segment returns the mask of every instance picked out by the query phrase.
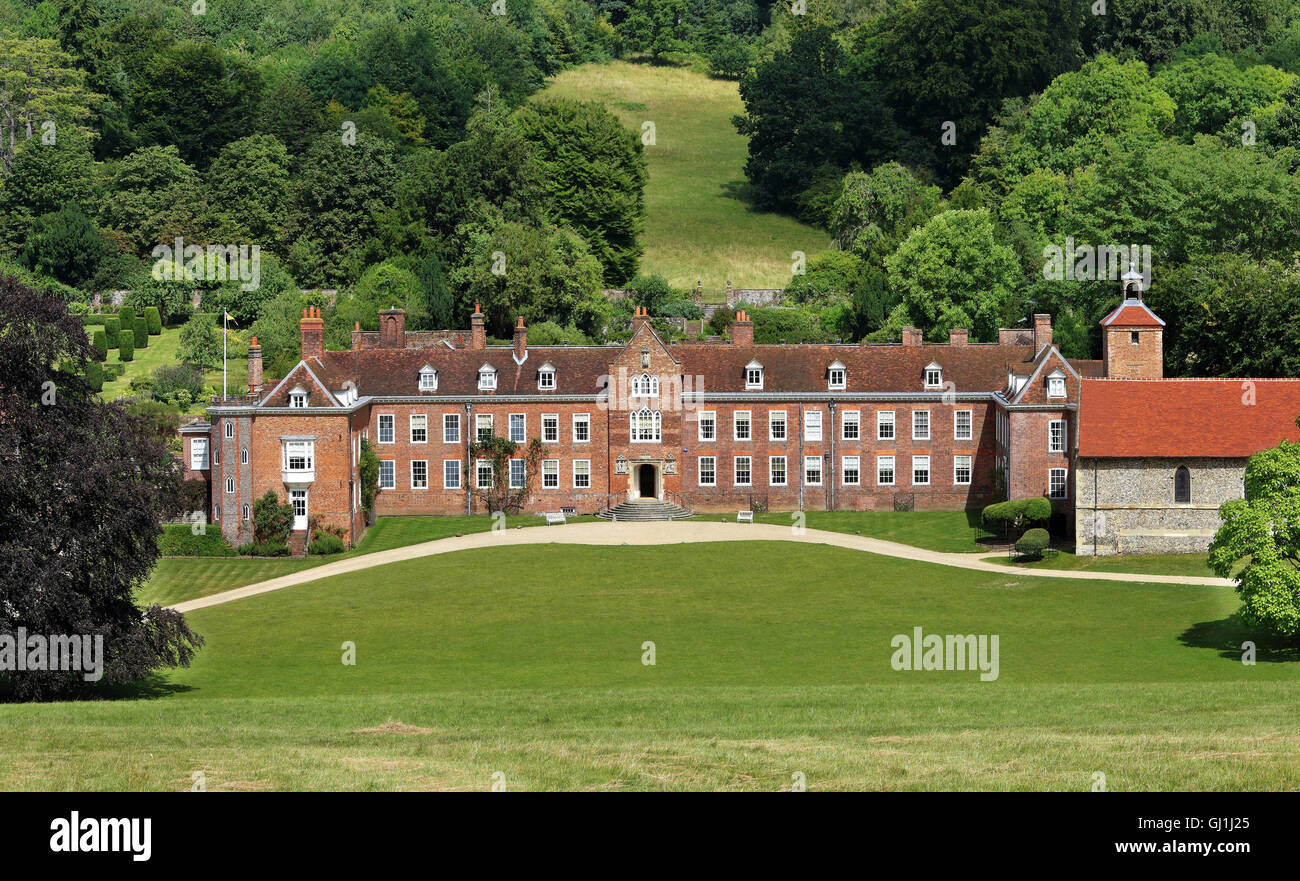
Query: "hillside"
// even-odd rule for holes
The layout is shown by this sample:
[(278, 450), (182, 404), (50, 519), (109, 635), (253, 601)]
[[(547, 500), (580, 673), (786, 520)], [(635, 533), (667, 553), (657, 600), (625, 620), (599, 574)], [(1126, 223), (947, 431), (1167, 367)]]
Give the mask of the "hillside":
[(617, 62), (609, 64), (589, 64), (563, 72), (539, 95), (543, 98), (555, 96), (603, 103), (634, 131), (642, 132), (642, 122), (654, 122), (657, 143), (645, 148), (650, 176), (646, 194), (647, 217), (641, 273), (664, 275), (674, 287), (691, 287), (700, 279), (706, 288), (723, 288), (729, 278), (735, 287), (785, 287), (791, 276), (791, 251), (802, 250), (810, 257), (828, 247), (830, 238), (823, 232), (782, 215), (752, 211), (745, 199), (746, 140), (736, 131), (730, 120), (743, 109), (735, 82), (712, 79), (702, 73), (686, 69)]

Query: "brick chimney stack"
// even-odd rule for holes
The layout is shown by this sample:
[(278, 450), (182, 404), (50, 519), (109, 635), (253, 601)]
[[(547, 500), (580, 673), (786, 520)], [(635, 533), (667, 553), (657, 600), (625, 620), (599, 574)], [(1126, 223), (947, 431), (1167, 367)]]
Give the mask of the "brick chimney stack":
[(923, 343), (923, 333), (917, 328), (909, 326), (904, 326), (901, 332), (901, 341), (903, 346), (914, 347), (920, 347)]
[(405, 331), (405, 311), (397, 307), (379, 311), (380, 346), (384, 348), (393, 348), (402, 349), (406, 348)]
[(960, 328), (951, 328), (949, 331), (949, 346), (966, 346), (968, 343), (968, 337), (969, 333), (968, 329)]
[(648, 323), (649, 319), (648, 312), (648, 308), (639, 306), (635, 307), (634, 314), (632, 321), (632, 330), (634, 336), (642, 325)]
[(745, 310), (739, 310), (736, 314), (736, 320), (731, 327), (731, 339), (732, 345), (743, 346), (752, 346), (754, 342), (754, 326)]
[(1035, 353), (1040, 352), (1044, 346), (1052, 345), (1053, 333), (1050, 314), (1040, 313), (1034, 315), (1034, 347)]
[(484, 322), (484, 317), (481, 311), (480, 304), (476, 303), (474, 312), (471, 317), (471, 337), (470, 350), (481, 350), (486, 348), (486, 338)]
[(250, 394), (260, 394), (263, 390), (263, 373), (262, 350), (255, 335), (251, 340), (248, 351), (248, 381)]
[(519, 316), (514, 330), (513, 341), (514, 357), (517, 362), (521, 362), (526, 357), (527, 351), (527, 339), (526, 328), (523, 317)]
[(311, 357), (319, 358), (323, 356), (324, 349), (323, 342), (323, 321), (320, 316), (319, 307), (305, 307), (300, 324), (301, 358), (305, 359)]

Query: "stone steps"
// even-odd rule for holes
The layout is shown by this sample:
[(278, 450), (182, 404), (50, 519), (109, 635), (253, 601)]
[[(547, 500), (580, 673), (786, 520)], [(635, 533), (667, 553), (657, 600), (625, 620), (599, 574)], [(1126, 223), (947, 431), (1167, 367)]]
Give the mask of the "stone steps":
[(671, 502), (649, 499), (640, 499), (624, 502), (598, 512), (597, 517), (620, 522), (645, 522), (678, 520), (693, 517), (693, 512)]

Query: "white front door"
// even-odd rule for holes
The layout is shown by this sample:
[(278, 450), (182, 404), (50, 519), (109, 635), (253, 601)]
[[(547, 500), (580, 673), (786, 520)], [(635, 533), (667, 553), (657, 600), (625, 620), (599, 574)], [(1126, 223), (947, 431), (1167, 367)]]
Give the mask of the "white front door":
[(290, 489), (290, 499), (294, 513), (292, 529), (296, 531), (305, 531), (308, 525), (307, 498), (307, 489)]

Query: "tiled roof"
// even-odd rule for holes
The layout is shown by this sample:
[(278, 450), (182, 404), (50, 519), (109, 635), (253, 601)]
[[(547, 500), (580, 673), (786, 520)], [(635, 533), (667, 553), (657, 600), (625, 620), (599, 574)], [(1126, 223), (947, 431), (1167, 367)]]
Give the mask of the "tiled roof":
[[(814, 393), (827, 391), (826, 368), (836, 360), (846, 365), (846, 392), (924, 392), (923, 370), (933, 361), (943, 368), (943, 382), (952, 382), (957, 392), (990, 392), (1004, 389), (1009, 371), (1024, 373), (1032, 368), (1032, 346), (969, 345), (959, 346), (756, 345), (752, 346), (682, 344), (667, 347), (685, 376), (703, 376), (705, 393), (745, 392), (745, 366), (755, 360), (764, 366), (764, 392)], [(478, 370), (485, 362), (498, 370), (496, 395), (595, 394), (602, 389), (601, 379), (624, 350), (616, 346), (531, 346), (524, 364), (515, 364), (512, 347), (489, 347), (481, 350), (438, 348), (326, 351), (321, 359), (310, 359), (311, 370), (333, 391), (349, 379), (356, 383), (360, 396), (478, 396)], [(418, 389), (418, 372), (427, 363), (438, 371), (438, 391), (421, 393)], [(539, 393), (537, 372), (545, 363), (556, 368), (556, 390)]]
[(1141, 300), (1133, 299), (1126, 299), (1114, 310), (1101, 320), (1101, 326), (1132, 327), (1163, 327), (1166, 323), (1153, 313)]
[(1278, 444), (1282, 440), (1300, 440), (1300, 430), (1295, 421), (1300, 412), (1300, 379), (1173, 379), (1151, 380), (1083, 379), (1081, 396), (1079, 456), (1084, 457), (1243, 457)]

